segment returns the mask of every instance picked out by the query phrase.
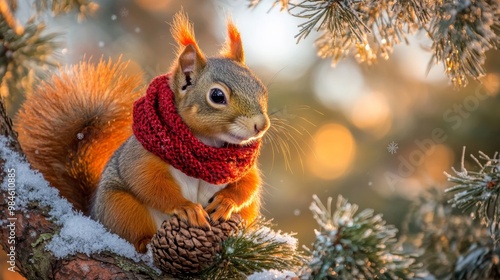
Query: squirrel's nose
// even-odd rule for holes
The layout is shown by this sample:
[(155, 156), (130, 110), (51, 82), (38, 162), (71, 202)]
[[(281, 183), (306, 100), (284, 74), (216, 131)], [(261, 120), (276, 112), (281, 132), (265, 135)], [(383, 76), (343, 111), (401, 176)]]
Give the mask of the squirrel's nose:
[(254, 126), (255, 133), (256, 131), (257, 135), (261, 130), (257, 125), (256, 123)]
[(266, 131), (269, 127), (269, 120), (267, 116), (263, 114), (259, 115), (258, 115), (252, 118), (254, 126), (253, 126), (255, 134), (257, 135)]

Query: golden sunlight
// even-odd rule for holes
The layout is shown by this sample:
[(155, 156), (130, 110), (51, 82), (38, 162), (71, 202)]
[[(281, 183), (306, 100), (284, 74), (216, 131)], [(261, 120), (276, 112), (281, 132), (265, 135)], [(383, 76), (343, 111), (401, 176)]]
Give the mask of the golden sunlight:
[(356, 144), (350, 131), (345, 127), (339, 124), (331, 123), (323, 126), (314, 134), (312, 147), (314, 152), (308, 158), (308, 166), (312, 173), (316, 176), (323, 179), (328, 180), (334, 179), (344, 175), (351, 165), (355, 156)]
[(163, 11), (168, 9), (171, 3), (170, 2), (172, 1), (165, 0), (161, 1), (153, 0), (136, 0), (137, 5), (144, 9), (148, 11), (153, 12)]
[(386, 97), (379, 93), (372, 93), (370, 94), (364, 95), (358, 99), (354, 105), (351, 116), (352, 122), (359, 128), (368, 132), (378, 138), (382, 137), (390, 130), (392, 123), (392, 116)]
[(454, 158), (454, 154), (452, 149), (445, 145), (440, 144), (434, 146), (429, 150), (433, 151), (426, 156), (425, 161), (423, 167), (424, 168), (423, 173), (430, 177), (433, 181), (443, 185), (447, 181), (446, 177), (443, 173), (443, 171), (449, 171), (451, 165), (453, 167)]
[(498, 74), (492, 73), (488, 73), (482, 78), (481, 79), (482, 84), (487, 94), (491, 96), (495, 96), (497, 95), (500, 88), (500, 77)]

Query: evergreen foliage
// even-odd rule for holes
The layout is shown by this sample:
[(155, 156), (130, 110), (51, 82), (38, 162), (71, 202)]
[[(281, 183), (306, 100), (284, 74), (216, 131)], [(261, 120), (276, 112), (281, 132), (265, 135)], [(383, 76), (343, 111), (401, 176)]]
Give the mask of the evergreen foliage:
[[(2, 0), (0, 3), (0, 65), (1, 97), (6, 98), (7, 104), (18, 104), (18, 100), (26, 94), (31, 92), (36, 78), (39, 75), (48, 67), (54, 66), (58, 63), (55, 54), (61, 45), (57, 40), (59, 34), (47, 32), (44, 22), (38, 14), (49, 11), (56, 15), (70, 12), (74, 10), (79, 10), (79, 20), (94, 12), (99, 7), (95, 3), (85, 0), (80, 1), (76, 0), (38, 0), (33, 2), (35, 12), (29, 20), (24, 24), (19, 23), (14, 14), (18, 7), (17, 0)], [(8, 108), (10, 112), (16, 111), (12, 108)]]
[[(483, 67), (488, 49), (498, 49), (500, 42), (500, 3), (496, 0), (472, 0), (468, 1), (452, 0), (433, 1), (429, 0), (370, 0), (366, 1), (354, 0), (304, 0), (297, 3), (287, 0), (273, 2), (289, 11), (291, 15), (303, 19), (296, 37), (300, 41), (314, 31), (319, 33), (316, 40), (316, 45), (319, 57), (332, 59), (333, 65), (348, 56), (354, 57), (360, 62), (371, 64), (376, 62), (378, 58), (388, 59), (394, 46), (403, 42), (408, 43), (407, 37), (419, 31), (424, 32), (432, 41), (430, 48), (432, 56), (428, 69), (437, 63), (442, 63), (446, 74), (456, 88), (465, 87), (469, 77), (476, 79), (484, 75), (485, 71)], [(249, 5), (253, 8), (263, 0), (251, 0)]]
[(482, 226), (468, 215), (458, 213), (447, 203), (442, 193), (435, 189), (430, 192), (423, 194), (415, 206), (408, 218), (409, 227), (413, 229), (412, 233), (406, 235), (406, 245), (418, 255), (418, 261), (423, 264), (423, 268), (428, 279), (448, 280), (453, 279), (473, 280), (488, 279), (498, 279), (500, 272), (499, 262), (500, 258), (500, 252), (490, 235), (487, 228)]
[(55, 66), (55, 61), (52, 56), (55, 51), (59, 46), (56, 40), (57, 34), (53, 33), (44, 33), (45, 25), (36, 21), (32, 18), (26, 25), (21, 33), (16, 32), (6, 21), (0, 21), (0, 31), (2, 38), (0, 48), (0, 77), (2, 81), (2, 95), (8, 98), (9, 104), (16, 103), (13, 101), (20, 98), (26, 93), (31, 91), (35, 76), (34, 69), (38, 66)]
[(217, 255), (215, 262), (200, 275), (204, 279), (246, 279), (247, 276), (254, 273), (272, 269), (281, 271), (286, 270), (297, 272), (302, 266), (307, 257), (303, 253), (297, 249), (298, 241), (291, 234), (287, 234), (275, 231), (271, 229), (271, 222), (260, 218), (239, 233), (233, 235), (223, 242), (221, 253)]
[(347, 202), (342, 196), (338, 197), (336, 209), (332, 209), (332, 198), (328, 199), (325, 207), (316, 195), (310, 208), (320, 228), (316, 233), (316, 239), (310, 252), (312, 259), (308, 265), (308, 279), (413, 279), (418, 271), (420, 266), (413, 257), (402, 252), (396, 238), (397, 230), (393, 225), (387, 225), (380, 214), (374, 214), (374, 210), (366, 209), (357, 214), (358, 206)]
[(500, 161), (499, 154), (496, 152), (492, 158), (479, 151), (479, 159), (472, 155), (471, 158), (476, 162), (479, 167), (479, 171), (469, 171), (465, 168), (464, 163), (465, 148), (464, 147), (460, 172), (454, 169), (455, 176), (446, 173), (448, 180), (456, 185), (446, 190), (446, 192), (454, 194), (454, 197), (449, 201), (453, 207), (459, 208), (465, 212), (471, 212), (471, 218), (479, 217), (480, 223), (487, 226), (490, 232), (491, 237), (497, 242), (500, 237), (499, 233), (500, 211), (499, 203), (500, 197)]

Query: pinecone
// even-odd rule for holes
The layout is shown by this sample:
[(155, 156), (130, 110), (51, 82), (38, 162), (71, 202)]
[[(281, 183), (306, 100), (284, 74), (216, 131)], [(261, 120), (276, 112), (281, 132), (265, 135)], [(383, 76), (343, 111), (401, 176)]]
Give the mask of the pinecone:
[(176, 216), (164, 221), (161, 227), (153, 237), (151, 242), (154, 261), (156, 265), (169, 275), (182, 275), (186, 276), (195, 275), (212, 264), (215, 256), (222, 248), (222, 243), (230, 234), (239, 230), (244, 226), (242, 220), (239, 215), (233, 215), (228, 221), (211, 221), (211, 229), (204, 229), (190, 226)]

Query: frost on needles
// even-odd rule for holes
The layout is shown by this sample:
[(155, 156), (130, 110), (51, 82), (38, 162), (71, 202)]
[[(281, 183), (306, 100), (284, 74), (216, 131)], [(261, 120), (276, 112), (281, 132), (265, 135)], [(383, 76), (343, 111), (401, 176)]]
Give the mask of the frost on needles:
[(462, 280), (491, 280), (500, 278), (500, 269), (499, 265), (500, 251), (490, 236), (486, 227), (480, 225), (478, 221), (473, 219), (469, 215), (465, 215), (454, 209), (447, 202), (441, 190), (431, 189), (430, 191), (422, 194), (408, 216), (405, 231), (405, 245), (408, 250), (418, 253), (417, 260), (423, 265), (422, 269), (427, 277), (422, 279), (449, 280), (453, 279)]
[(329, 198), (325, 206), (318, 197), (314, 196), (314, 200), (310, 208), (321, 229), (316, 231), (316, 240), (309, 252), (312, 258), (308, 265), (308, 279), (413, 279), (419, 267), (412, 256), (403, 253), (398, 244), (396, 237), (397, 229), (391, 225), (387, 225), (380, 214), (374, 214), (374, 210), (366, 209), (357, 214), (358, 206), (350, 203), (340, 195), (337, 200), (336, 210), (332, 210), (332, 198)]
[[(477, 79), (485, 74), (486, 51), (500, 47), (500, 2), (496, 0), (476, 0), (468, 1), (446, 0), (441, 1), (425, 0), (369, 0), (365, 1), (343, 0), (303, 0), (299, 1), (275, 0), (274, 5), (281, 5), (282, 10), (288, 10), (290, 14), (301, 19), (296, 37), (299, 41), (313, 33), (317, 33), (316, 45), (318, 56), (331, 59), (333, 65), (347, 57), (354, 57), (359, 63), (374, 64), (379, 58), (388, 59), (396, 45), (409, 42), (408, 37), (417, 34), (425, 34), (431, 41), (429, 48), (432, 55), (428, 68), (440, 62), (444, 67), (444, 71), (456, 88), (466, 87), (469, 78)], [(257, 5), (263, 0), (249, 0), (251, 8)]]
[(250, 225), (238, 233), (231, 236), (223, 242), (221, 252), (217, 255), (214, 263), (201, 274), (203, 279), (248, 279), (266, 279), (283, 279), (286, 277), (296, 276), (303, 265), (306, 257), (302, 252), (298, 250), (298, 240), (293, 235), (273, 230), (271, 222), (261, 217)]
[(479, 151), (479, 159), (471, 154), (471, 157), (479, 167), (479, 171), (470, 171), (465, 168), (464, 163), (465, 147), (462, 155), (461, 169), (458, 171), (453, 169), (455, 176), (446, 173), (448, 180), (456, 185), (446, 190), (446, 192), (455, 194), (453, 198), (449, 200), (453, 207), (460, 209), (465, 212), (469, 212), (472, 218), (478, 217), (481, 223), (487, 226), (490, 231), (491, 237), (497, 242), (500, 238), (500, 231), (499, 227), (500, 217), (500, 209), (499, 205), (500, 197), (500, 158), (498, 152), (491, 157)]

